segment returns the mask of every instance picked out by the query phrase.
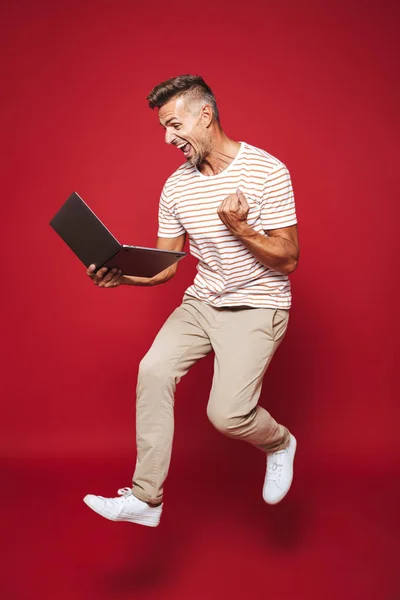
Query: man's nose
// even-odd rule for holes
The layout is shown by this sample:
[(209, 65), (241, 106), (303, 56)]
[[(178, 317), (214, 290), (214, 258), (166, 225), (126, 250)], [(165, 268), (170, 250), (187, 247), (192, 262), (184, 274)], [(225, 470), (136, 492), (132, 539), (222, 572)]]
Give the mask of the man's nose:
[(174, 141), (176, 136), (175, 137), (174, 133), (166, 131), (165, 136), (165, 142), (168, 144), (170, 144)]

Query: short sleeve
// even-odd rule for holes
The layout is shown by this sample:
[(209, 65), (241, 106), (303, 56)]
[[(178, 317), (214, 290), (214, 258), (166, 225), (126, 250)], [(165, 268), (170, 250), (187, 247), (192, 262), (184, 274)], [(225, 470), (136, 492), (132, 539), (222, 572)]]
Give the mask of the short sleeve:
[(290, 175), (286, 166), (281, 163), (278, 167), (274, 168), (269, 174), (264, 185), (261, 204), (261, 221), (264, 231), (295, 225), (297, 222), (294, 195)]
[(165, 191), (165, 186), (160, 197), (158, 216), (158, 237), (171, 238), (178, 237), (186, 232), (175, 213), (175, 208), (172, 203), (168, 198)]

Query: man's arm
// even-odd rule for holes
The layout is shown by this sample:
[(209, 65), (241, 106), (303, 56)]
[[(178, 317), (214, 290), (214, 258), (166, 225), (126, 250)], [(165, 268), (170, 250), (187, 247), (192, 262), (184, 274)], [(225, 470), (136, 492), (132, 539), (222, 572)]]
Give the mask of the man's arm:
[(232, 232), (254, 255), (261, 264), (273, 270), (286, 275), (294, 271), (297, 266), (299, 255), (299, 249), (297, 225), (270, 230), (266, 232), (267, 236), (257, 232), (247, 223), (247, 219), (249, 211), (249, 206), (245, 197), (239, 189), (235, 194), (231, 194), (223, 201), (218, 210), (218, 213), (221, 220)]
[(268, 237), (255, 231), (247, 224), (235, 234), (246, 247), (250, 250), (260, 263), (269, 268), (282, 274), (287, 275), (293, 272), (297, 267), (299, 255), (299, 249), (297, 225), (271, 230), (266, 232)]
[[(128, 276), (123, 276), (122, 284), (138, 286), (153, 286), (165, 283), (171, 279), (176, 273), (178, 267), (178, 263), (176, 263), (151, 278), (147, 278)], [(181, 236), (174, 238), (166, 238), (158, 237), (156, 247), (158, 249), (176, 252), (181, 252), (185, 246), (186, 234), (182, 234)]]
[[(98, 287), (113, 288), (122, 285), (145, 286), (152, 286), (165, 283), (174, 276), (177, 270), (178, 264), (177, 262), (163, 271), (151, 278), (128, 276), (123, 275), (121, 271), (114, 269), (109, 270), (105, 267), (100, 269), (95, 274), (95, 265), (90, 265), (87, 270), (87, 274)], [(179, 252), (183, 250), (187, 234), (183, 234), (175, 238), (166, 238), (158, 237), (156, 247), (158, 249)]]

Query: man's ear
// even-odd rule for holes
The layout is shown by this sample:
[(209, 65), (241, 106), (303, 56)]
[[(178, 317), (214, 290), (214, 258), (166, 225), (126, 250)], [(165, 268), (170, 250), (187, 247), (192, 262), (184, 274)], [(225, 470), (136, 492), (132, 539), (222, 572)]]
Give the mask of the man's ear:
[(213, 119), (213, 111), (211, 105), (207, 104), (206, 104), (202, 106), (201, 112), (201, 116), (203, 124), (207, 127), (209, 127)]

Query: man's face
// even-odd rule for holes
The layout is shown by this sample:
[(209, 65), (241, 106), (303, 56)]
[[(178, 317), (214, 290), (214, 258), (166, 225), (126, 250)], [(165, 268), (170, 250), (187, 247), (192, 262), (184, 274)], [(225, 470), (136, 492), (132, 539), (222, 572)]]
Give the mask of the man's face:
[(209, 131), (206, 125), (209, 121), (206, 107), (198, 108), (194, 107), (190, 112), (189, 107), (185, 102), (183, 96), (171, 100), (159, 109), (159, 120), (161, 124), (165, 129), (165, 139), (166, 143), (171, 144), (180, 149), (183, 153), (187, 161), (194, 165), (199, 165), (211, 150), (211, 139)]

